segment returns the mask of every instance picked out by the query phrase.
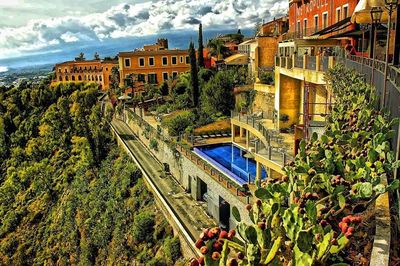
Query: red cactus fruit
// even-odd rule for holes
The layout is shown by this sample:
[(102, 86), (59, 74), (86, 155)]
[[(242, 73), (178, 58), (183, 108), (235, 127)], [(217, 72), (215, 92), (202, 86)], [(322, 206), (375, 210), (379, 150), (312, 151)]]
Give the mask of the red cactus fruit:
[(197, 259), (193, 258), (190, 260), (190, 266), (199, 266), (200, 265)]
[(343, 223), (347, 223), (347, 224), (351, 222), (350, 218), (351, 217), (347, 216), (343, 218), (342, 221)]
[(339, 245), (338, 244), (338, 242), (336, 238), (335, 238), (331, 240), (331, 244), (335, 246)]
[(246, 210), (250, 211), (252, 209), (252, 205), (250, 204), (248, 204), (245, 206)]
[(232, 258), (228, 261), (228, 264), (226, 265), (231, 266), (238, 266), (238, 263), (236, 259)]
[(233, 229), (229, 231), (228, 235), (228, 239), (232, 240), (234, 237), (236, 233), (235, 230), (233, 230)]
[(244, 255), (242, 252), (238, 252), (237, 257), (238, 255), (238, 259), (243, 260), (245, 256)]
[(258, 226), (261, 230), (265, 230), (266, 226), (266, 224), (262, 222), (260, 222), (259, 221)]
[(204, 240), (202, 241), (207, 241), (208, 239), (208, 234), (207, 236), (208, 232), (207, 230), (207, 233), (203, 232), (200, 234), (200, 239)]
[(322, 227), (326, 227), (328, 224), (329, 223), (325, 220), (321, 220), (320, 224), (321, 224)]
[(220, 231), (219, 227), (213, 227), (215, 228), (211, 228), (208, 233), (208, 237), (211, 239), (215, 238), (219, 236)]
[(204, 241), (202, 239), (198, 239), (195, 244), (196, 248), (200, 249), (201, 247), (205, 245)]
[(198, 260), (198, 261), (200, 265), (204, 265), (205, 264), (205, 260), (204, 256), (200, 256)]
[(341, 229), (341, 230), (344, 235), (347, 231), (347, 230), (349, 227), (347, 223), (343, 223)]
[(216, 240), (213, 244), (213, 251), (217, 251), (218, 252), (222, 251), (223, 245), (221, 242), (217, 241)]
[(352, 235), (353, 234), (347, 231), (345, 234), (345, 237), (349, 239)]
[(208, 251), (208, 247), (206, 246), (202, 246), (200, 249), (201, 254), (205, 255), (205, 253), (206, 255)]
[(256, 202), (257, 206), (261, 206), (262, 205), (262, 201), (259, 199), (258, 198)]
[(352, 234), (354, 233), (355, 229), (354, 227), (350, 227), (347, 229), (347, 233), (348, 232)]
[(215, 261), (219, 260), (220, 256), (220, 253), (218, 252), (213, 252), (212, 255), (212, 259)]
[(222, 230), (219, 235), (219, 238), (225, 239), (230, 237), (227, 236), (229, 235), (227, 231), (223, 230)]

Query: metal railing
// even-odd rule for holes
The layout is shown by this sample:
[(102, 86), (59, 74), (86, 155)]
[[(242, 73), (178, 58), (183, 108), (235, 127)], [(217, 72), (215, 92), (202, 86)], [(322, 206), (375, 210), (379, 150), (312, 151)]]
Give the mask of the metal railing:
[(304, 57), (302, 56), (295, 56), (295, 62), (294, 67), (301, 68), (305, 67), (304, 66)]
[(313, 70), (317, 70), (317, 65), (316, 60), (317, 62), (317, 57), (315, 56), (307, 56), (306, 65), (306, 69)]
[[(256, 143), (255, 152), (260, 155), (282, 166), (283, 166), (289, 161), (294, 161), (293, 153), (284, 147), (283, 142), (283, 137), (279, 134), (279, 130), (270, 129), (265, 126), (261, 120), (264, 117), (259, 117), (251, 116), (232, 111), (231, 112), (231, 119), (235, 119), (240, 122), (243, 122), (260, 132), (263, 137), (262, 141), (266, 144), (264, 149), (262, 149), (259, 142)], [(273, 146), (270, 142), (274, 141), (278, 143), (278, 147)], [(273, 113), (271, 118), (273, 118)]]

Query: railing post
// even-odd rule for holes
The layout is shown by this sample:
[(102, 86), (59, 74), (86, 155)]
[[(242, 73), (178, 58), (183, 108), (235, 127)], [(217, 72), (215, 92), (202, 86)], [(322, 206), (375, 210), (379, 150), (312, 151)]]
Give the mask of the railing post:
[(307, 63), (308, 59), (307, 61), (307, 55), (303, 55), (303, 67), (301, 68), (306, 69), (307, 67)]
[(287, 164), (286, 163), (286, 153), (284, 152), (282, 152), (283, 158), (283, 165)]
[(321, 57), (322, 56), (316, 56), (316, 71), (320, 71), (320, 65), (321, 59), (320, 61)]
[(268, 155), (269, 160), (271, 160), (272, 156), (272, 147), (270, 146), (269, 145), (268, 150), (269, 154)]

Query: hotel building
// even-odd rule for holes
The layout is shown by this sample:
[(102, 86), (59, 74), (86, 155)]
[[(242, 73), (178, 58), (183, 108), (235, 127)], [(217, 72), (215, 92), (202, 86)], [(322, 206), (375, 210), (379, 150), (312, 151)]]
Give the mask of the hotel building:
[(168, 49), (168, 40), (164, 39), (159, 39), (156, 44), (150, 45), (146, 45), (141, 49), (137, 49), (130, 52), (122, 52), (118, 53), (119, 59), (120, 83), (120, 87), (130, 87), (145, 83), (156, 84), (158, 85), (167, 80), (176, 78), (180, 74), (187, 72), (190, 68), (190, 62), (188, 52), (188, 50)]
[(118, 67), (117, 61), (103, 60), (98, 59), (90, 60), (86, 60), (83, 58), (76, 57), (74, 61), (69, 61), (61, 63), (55, 65), (55, 80), (53, 80), (52, 84), (74, 82), (92, 82), (98, 84), (101, 90), (109, 90), (111, 72), (113, 67)]

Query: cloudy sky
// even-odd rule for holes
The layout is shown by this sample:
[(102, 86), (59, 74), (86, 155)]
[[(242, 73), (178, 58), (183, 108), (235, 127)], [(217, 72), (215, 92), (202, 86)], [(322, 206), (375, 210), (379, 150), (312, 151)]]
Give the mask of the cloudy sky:
[(220, 28), (224, 27), (251, 28), (257, 21), (268, 20), (286, 13), (289, 0), (152, 0), (85, 0), (0, 0), (0, 58), (23, 55), (29, 53), (33, 53), (38, 50), (59, 48), (72, 43), (86, 42), (96, 42), (123, 37), (141, 36), (173, 31), (197, 29), (197, 23), (202, 22), (204, 28)]

